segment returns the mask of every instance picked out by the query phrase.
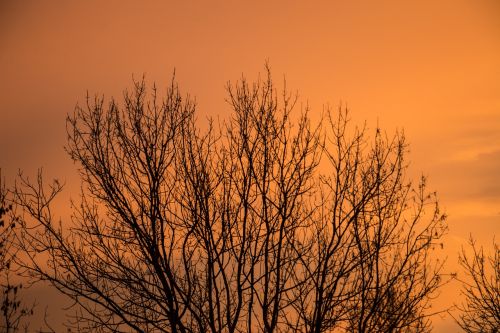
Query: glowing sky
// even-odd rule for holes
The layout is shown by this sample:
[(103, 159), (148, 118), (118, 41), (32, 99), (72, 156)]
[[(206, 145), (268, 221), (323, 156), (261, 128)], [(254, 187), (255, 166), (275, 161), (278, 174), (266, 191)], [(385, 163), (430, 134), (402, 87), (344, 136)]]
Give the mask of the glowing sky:
[[(356, 123), (366, 120), (369, 128), (379, 125), (389, 132), (403, 128), (411, 145), (410, 158), (413, 176), (422, 173), (429, 176), (429, 187), (437, 190), (449, 217), (450, 230), (445, 247), (451, 262), (456, 262), (457, 250), (470, 233), (486, 246), (500, 230), (500, 2), (496, 0), (344, 1), (151, 1), (89, 1), (7, 0), (0, 2), (0, 162), (3, 175), (12, 178), (19, 167), (32, 175), (38, 167), (44, 167), (48, 176), (66, 179), (70, 190), (78, 187), (73, 166), (62, 149), (65, 143), (65, 115), (72, 110), (78, 101), (83, 102), (86, 91), (120, 97), (123, 89), (130, 86), (132, 75), (139, 78), (144, 73), (149, 81), (167, 85), (174, 69), (182, 91), (197, 97), (199, 118), (227, 115), (228, 106), (225, 102), (225, 84), (242, 76), (255, 78), (267, 59), (277, 80), (286, 75), (288, 87), (298, 90), (303, 104), (308, 102), (313, 112), (320, 113), (324, 105), (347, 104)], [(436, 319), (435, 330), (445, 332), (450, 319)]]

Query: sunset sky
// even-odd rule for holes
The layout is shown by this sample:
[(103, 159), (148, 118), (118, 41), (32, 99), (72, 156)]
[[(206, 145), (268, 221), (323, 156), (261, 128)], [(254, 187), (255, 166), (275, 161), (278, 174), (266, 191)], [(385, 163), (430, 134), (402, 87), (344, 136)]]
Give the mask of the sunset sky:
[[(410, 144), (411, 176), (427, 175), (429, 188), (437, 190), (442, 206), (449, 216), (449, 233), (444, 242), (451, 270), (456, 266), (458, 250), (471, 233), (483, 245), (490, 246), (494, 235), (500, 233), (500, 0), (340, 1), (91, 1), (5, 0), (0, 2), (0, 164), (3, 176), (13, 179), (19, 169), (32, 176), (42, 166), (47, 176), (65, 180), (69, 192), (79, 190), (75, 167), (63, 149), (66, 140), (65, 117), (79, 102), (84, 104), (86, 91), (121, 98), (123, 89), (131, 86), (132, 77), (139, 78), (144, 74), (149, 82), (155, 81), (160, 88), (168, 84), (174, 70), (182, 92), (197, 98), (199, 119), (226, 116), (229, 112), (225, 88), (226, 82), (238, 80), (242, 74), (253, 80), (269, 61), (276, 82), (286, 76), (288, 88), (298, 91), (302, 105), (309, 104), (312, 114), (320, 114), (325, 106), (347, 105), (354, 122), (372, 129), (378, 125), (390, 133), (403, 128)], [(454, 325), (448, 317), (434, 319), (435, 332), (445, 332)], [(452, 304), (457, 294), (457, 284), (443, 292), (444, 302)]]

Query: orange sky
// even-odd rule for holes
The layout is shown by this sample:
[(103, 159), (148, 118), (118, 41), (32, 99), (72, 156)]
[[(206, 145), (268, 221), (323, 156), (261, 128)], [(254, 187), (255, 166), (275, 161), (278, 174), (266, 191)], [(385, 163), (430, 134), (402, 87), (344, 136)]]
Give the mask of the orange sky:
[[(390, 132), (403, 127), (411, 145), (412, 173), (429, 175), (429, 188), (436, 189), (449, 216), (450, 232), (445, 245), (450, 262), (456, 262), (456, 253), (470, 232), (483, 244), (490, 245), (492, 236), (500, 232), (500, 4), (499, 0), (339, 1), (190, 1), (91, 1), (5, 0), (0, 3), (0, 163), (5, 176), (12, 179), (19, 167), (32, 175), (42, 165), (48, 176), (66, 179), (69, 188), (77, 188), (74, 167), (65, 154), (65, 115), (84, 99), (85, 92), (120, 96), (123, 89), (130, 86), (132, 74), (139, 78), (143, 73), (160, 84), (167, 84), (175, 67), (181, 91), (197, 96), (199, 117), (225, 115), (228, 111), (224, 86), (228, 80), (235, 81), (244, 73), (251, 79), (263, 70), (264, 61), (269, 60), (276, 80), (286, 75), (288, 86), (298, 90), (303, 103), (309, 102), (313, 112), (321, 112), (323, 105), (347, 104), (356, 123), (366, 121), (371, 129), (378, 124)], [(450, 319), (435, 319), (436, 332), (445, 332)]]

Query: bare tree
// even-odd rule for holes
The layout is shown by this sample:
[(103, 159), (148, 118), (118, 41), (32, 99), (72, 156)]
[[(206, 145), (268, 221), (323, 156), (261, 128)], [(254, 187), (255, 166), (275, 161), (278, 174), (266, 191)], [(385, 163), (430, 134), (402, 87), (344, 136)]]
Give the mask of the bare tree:
[(465, 297), (465, 303), (458, 307), (460, 312), (456, 321), (466, 332), (500, 332), (500, 247), (494, 240), (493, 245), (493, 252), (490, 256), (485, 255), (482, 247), (478, 248), (471, 236), (469, 243), (468, 249), (463, 248), (459, 258), (460, 265), (464, 268), (466, 274), (465, 278), (460, 280), (462, 283), (462, 292)]
[(56, 181), (46, 190), (40, 174), (35, 183), (22, 176), (17, 188), (17, 201), (35, 221), (36, 226), (24, 235), (24, 249), (32, 260), (26, 266), (36, 278), (48, 281), (75, 301), (75, 325), (82, 331), (189, 332), (245, 332), (249, 331), (280, 332), (290, 331), (321, 332), (337, 329), (349, 332), (428, 330), (427, 308), (441, 282), (439, 278), (440, 264), (430, 258), (430, 253), (446, 228), (435, 197), (427, 193), (424, 180), (416, 187), (404, 178), (406, 145), (402, 134), (390, 139), (378, 129), (372, 142), (364, 130), (350, 129), (346, 111), (340, 109), (336, 119), (329, 112), (323, 123), (312, 127), (307, 110), (295, 112), (297, 97), (285, 89), (278, 95), (268, 68), (266, 77), (252, 84), (243, 79), (234, 85), (228, 84), (228, 103), (233, 111), (231, 117), (215, 129), (211, 121), (208, 131), (201, 132), (196, 125), (194, 102), (188, 97), (182, 98), (173, 80), (164, 98), (160, 98), (154, 86), (149, 96), (144, 81), (136, 82), (133, 91), (125, 93), (123, 106), (112, 100), (106, 107), (102, 98), (87, 98), (87, 103), (68, 118), (68, 154), (79, 164), (82, 183), (81, 201), (75, 206), (71, 228), (57, 224), (51, 213), (51, 202), (63, 187)]
[(26, 331), (29, 325), (26, 321), (27, 317), (33, 314), (33, 306), (29, 306), (20, 298), (20, 292), (23, 288), (22, 282), (16, 281), (16, 276), (14, 259), (17, 253), (16, 240), (16, 229), (19, 225), (19, 219), (14, 210), (11, 202), (8, 197), (8, 192), (2, 178), (0, 169), (0, 279), (0, 309), (1, 313), (0, 320), (0, 328), (1, 332), (10, 333), (18, 332), (22, 330)]

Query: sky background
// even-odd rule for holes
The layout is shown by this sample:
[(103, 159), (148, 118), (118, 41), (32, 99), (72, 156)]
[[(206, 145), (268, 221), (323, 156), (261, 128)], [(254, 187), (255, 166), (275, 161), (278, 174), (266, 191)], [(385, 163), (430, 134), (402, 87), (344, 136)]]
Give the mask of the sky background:
[[(230, 110), (226, 100), (226, 82), (238, 80), (243, 74), (251, 80), (264, 71), (264, 65), (267, 60), (278, 83), (285, 75), (288, 87), (298, 91), (302, 105), (308, 103), (313, 114), (320, 114), (325, 106), (348, 105), (354, 123), (367, 125), (371, 130), (378, 125), (390, 133), (403, 128), (410, 145), (411, 176), (427, 175), (429, 188), (437, 190), (442, 206), (449, 216), (449, 233), (445, 240), (444, 254), (448, 257), (450, 272), (456, 270), (457, 252), (471, 233), (482, 244), (490, 247), (492, 239), (500, 230), (500, 0), (342, 1), (92, 1), (0, 0), (0, 164), (2, 175), (11, 180), (20, 168), (28, 175), (35, 175), (37, 168), (43, 167), (48, 178), (57, 177), (66, 181), (68, 193), (76, 196), (79, 185), (74, 166), (63, 149), (66, 140), (65, 116), (72, 112), (77, 102), (84, 103), (86, 92), (120, 98), (124, 89), (131, 86), (132, 77), (140, 78), (144, 74), (149, 82), (155, 81), (160, 87), (168, 85), (174, 69), (182, 92), (197, 97), (199, 119), (227, 116)], [(456, 298), (458, 285), (452, 284), (443, 291), (440, 302), (451, 305)], [(434, 319), (435, 332), (446, 332), (454, 326), (449, 316)]]

